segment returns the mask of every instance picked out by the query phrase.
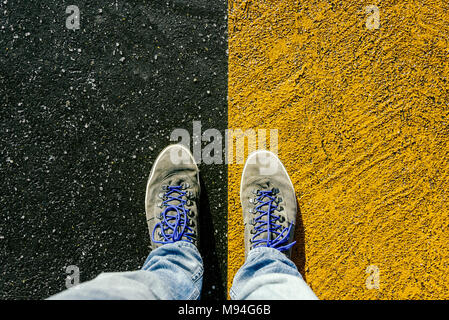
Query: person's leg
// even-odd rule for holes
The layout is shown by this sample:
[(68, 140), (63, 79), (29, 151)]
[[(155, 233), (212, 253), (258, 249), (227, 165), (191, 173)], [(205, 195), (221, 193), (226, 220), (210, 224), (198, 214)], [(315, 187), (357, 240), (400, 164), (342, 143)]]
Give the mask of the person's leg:
[(89, 300), (120, 299), (130, 299), (135, 300), (139, 299), (154, 300), (158, 299), (169, 300), (179, 299), (184, 300), (199, 299), (202, 285), (203, 266), (202, 260), (198, 251), (195, 246), (190, 243), (182, 241), (167, 244), (156, 249), (151, 252), (141, 270), (129, 272), (103, 273), (94, 279), (71, 288), (49, 298), (52, 300), (72, 300), (85, 299)]
[(196, 247), (199, 241), (198, 218), (198, 203), (200, 190), (199, 171), (194, 159), (189, 150), (181, 145), (172, 145), (163, 150), (155, 161), (148, 180), (145, 201), (147, 221), (153, 250), (148, 257), (141, 271), (100, 274), (97, 278), (69, 289), (49, 299), (199, 299), (202, 285), (203, 265), (200, 255)]
[(246, 262), (236, 274), (230, 293), (231, 299), (318, 299), (305, 282), (293, 262), (289, 259), (293, 244), (294, 228), (297, 212), (295, 191), (292, 183), (284, 166), (274, 154), (268, 151), (256, 151), (249, 156), (243, 170), (240, 195), (242, 206), (245, 230), (245, 248)]
[(286, 300), (290, 299), (303, 300), (313, 300), (318, 298), (305, 282), (293, 262), (277, 249), (262, 247), (253, 249), (249, 253), (245, 263), (239, 270), (234, 278), (232, 287), (230, 290), (230, 297), (234, 300), (272, 300), (279, 299)]

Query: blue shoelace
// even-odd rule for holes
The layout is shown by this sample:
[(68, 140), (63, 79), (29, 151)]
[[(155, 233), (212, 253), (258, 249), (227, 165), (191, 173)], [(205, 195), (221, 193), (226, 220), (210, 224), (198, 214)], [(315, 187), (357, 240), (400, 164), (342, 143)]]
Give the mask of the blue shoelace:
[[(280, 251), (285, 251), (290, 249), (296, 242), (288, 244), (290, 232), (293, 226), (291, 222), (288, 228), (282, 226), (277, 224), (281, 217), (274, 214), (275, 210), (279, 207), (274, 203), (277, 197), (273, 195), (273, 191), (262, 191), (258, 190), (257, 193), (258, 197), (254, 201), (259, 204), (255, 206), (255, 214), (260, 214), (253, 220), (255, 227), (254, 229), (255, 233), (251, 240), (253, 248), (260, 247), (267, 247), (274, 248)], [(268, 235), (261, 239), (255, 239), (260, 235), (264, 233)], [(265, 206), (268, 206), (267, 210), (261, 209)], [(264, 221), (265, 216), (266, 220)]]
[[(186, 241), (192, 243), (194, 234), (192, 228), (190, 228), (188, 214), (190, 210), (185, 208), (187, 202), (186, 197), (186, 192), (182, 190), (182, 186), (167, 186), (164, 195), (165, 200), (161, 203), (165, 208), (160, 215), (161, 221), (155, 225), (152, 234), (152, 238), (153, 242), (162, 244), (171, 243), (179, 241)], [(159, 241), (154, 238), (156, 230), (160, 230), (159, 233), (163, 240)], [(172, 201), (179, 201), (178, 205), (171, 204)]]

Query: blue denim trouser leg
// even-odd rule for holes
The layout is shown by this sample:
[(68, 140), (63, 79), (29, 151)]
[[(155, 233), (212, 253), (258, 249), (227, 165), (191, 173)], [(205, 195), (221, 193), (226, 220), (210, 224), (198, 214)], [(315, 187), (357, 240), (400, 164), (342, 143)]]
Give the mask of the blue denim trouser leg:
[(231, 298), (235, 300), (275, 300), (282, 299), (313, 300), (318, 299), (313, 292), (305, 282), (293, 262), (277, 249), (262, 247), (251, 250), (248, 254), (246, 261), (237, 273), (234, 279), (230, 294)]
[(201, 291), (203, 275), (203, 263), (200, 254), (195, 246), (187, 242), (181, 241), (174, 243), (166, 244), (152, 251), (145, 262), (141, 270), (129, 272), (103, 273), (93, 280), (83, 283), (64, 291), (49, 298), (50, 299), (94, 299), (98, 300), (107, 299), (161, 299), (168, 300), (183, 299), (181, 300), (199, 299)]

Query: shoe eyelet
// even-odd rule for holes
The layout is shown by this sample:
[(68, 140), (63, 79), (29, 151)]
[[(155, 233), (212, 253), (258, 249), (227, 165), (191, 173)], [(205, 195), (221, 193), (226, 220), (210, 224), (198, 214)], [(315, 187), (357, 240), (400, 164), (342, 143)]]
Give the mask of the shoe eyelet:
[(281, 223), (285, 222), (285, 217), (284, 216), (280, 216), (279, 221)]
[(184, 190), (190, 187), (190, 184), (186, 182), (182, 182), (181, 184), (181, 188)]
[[(255, 232), (256, 234), (255, 229), (251, 229), (250, 232), (250, 234), (255, 234)], [(252, 239), (250, 241), (252, 244)]]
[(193, 211), (189, 210), (187, 212), (188, 217), (192, 218), (193, 216), (194, 218), (195, 214)]
[(162, 184), (161, 189), (165, 191), (168, 190), (168, 185), (163, 185)]

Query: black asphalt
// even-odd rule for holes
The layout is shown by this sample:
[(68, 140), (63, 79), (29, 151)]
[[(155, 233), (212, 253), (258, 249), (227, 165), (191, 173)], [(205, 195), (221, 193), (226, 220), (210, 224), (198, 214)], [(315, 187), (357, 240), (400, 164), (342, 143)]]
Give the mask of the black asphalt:
[[(82, 283), (104, 272), (134, 270), (140, 268), (149, 252), (149, 237), (145, 219), (144, 202), (146, 181), (153, 162), (160, 151), (170, 142), (169, 137), (174, 128), (184, 128), (192, 133), (192, 121), (201, 121), (203, 129), (215, 128), (223, 132), (227, 126), (227, 41), (226, 0), (198, 0), (70, 1), (0, 0), (0, 176), (2, 183), (0, 202), (0, 299), (42, 299), (65, 289), (66, 267), (73, 264), (79, 267)], [(203, 289), (203, 299), (218, 299), (227, 297), (225, 287), (227, 256), (227, 166), (200, 164), (203, 182), (202, 217), (202, 250), (206, 271)], [(80, 30), (66, 29), (66, 8), (76, 4), (80, 10)]]

